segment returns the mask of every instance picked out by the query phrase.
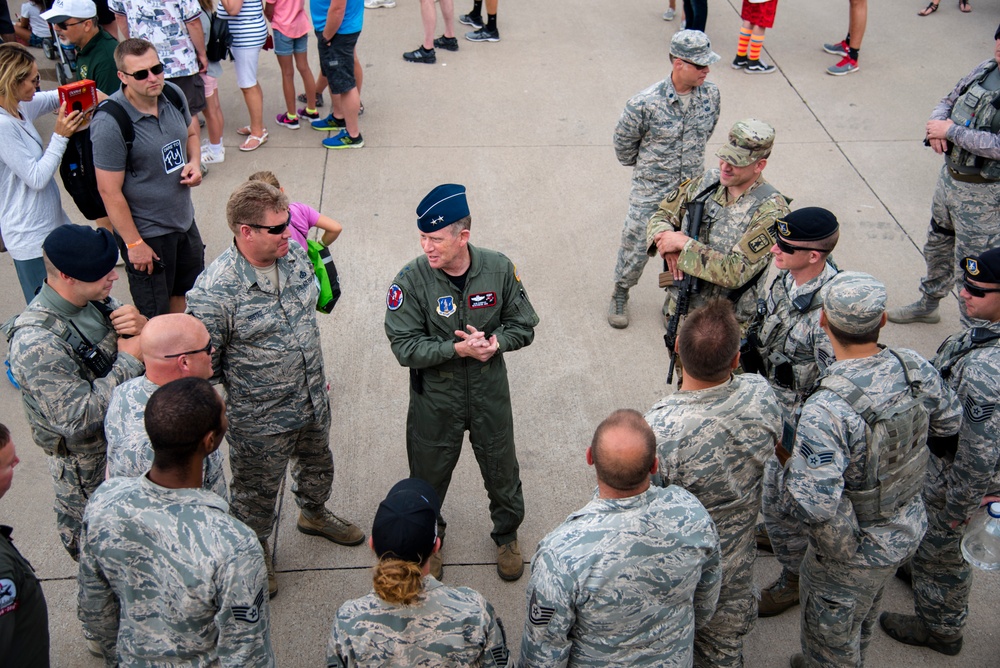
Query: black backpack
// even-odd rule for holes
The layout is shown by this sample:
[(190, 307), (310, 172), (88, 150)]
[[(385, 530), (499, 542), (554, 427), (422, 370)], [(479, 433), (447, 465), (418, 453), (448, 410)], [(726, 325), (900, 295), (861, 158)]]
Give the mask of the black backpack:
[(209, 35), (206, 47), (206, 53), (207, 57), (210, 62), (217, 62), (232, 58), (231, 48), (233, 40), (229, 27), (228, 20), (219, 18), (214, 11), (210, 16), (210, 28)]
[[(93, 157), (93, 148), (89, 128), (70, 136), (59, 170), (64, 187), (82, 214), (89, 220), (95, 220), (108, 215), (98, 190)], [(97, 106), (95, 113), (107, 112), (114, 118), (118, 125), (126, 146), (127, 156), (131, 150), (134, 139), (134, 130), (132, 122), (124, 108), (114, 100), (106, 99)], [(171, 86), (165, 85), (162, 92), (173, 106), (183, 113), (184, 103), (181, 92)], [(126, 170), (134, 175), (129, 158), (126, 157)]]

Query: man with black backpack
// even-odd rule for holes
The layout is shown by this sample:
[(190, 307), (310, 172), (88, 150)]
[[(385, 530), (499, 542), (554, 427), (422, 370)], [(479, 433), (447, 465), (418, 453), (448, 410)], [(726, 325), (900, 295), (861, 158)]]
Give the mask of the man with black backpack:
[[(95, 171), (99, 190), (116, 233), (116, 240), (124, 258), (133, 302), (143, 315), (150, 317), (169, 312), (184, 312), (185, 296), (204, 267), (204, 247), (194, 217), (194, 208), (189, 189), (201, 184), (199, 126), (193, 120), (181, 90), (163, 79), (163, 66), (153, 45), (142, 39), (126, 39), (115, 49), (115, 58), (123, 88), (101, 106), (111, 113), (97, 112), (91, 126)], [(126, 136), (128, 125), (122, 124), (110, 103), (118, 105), (131, 122), (132, 139)]]

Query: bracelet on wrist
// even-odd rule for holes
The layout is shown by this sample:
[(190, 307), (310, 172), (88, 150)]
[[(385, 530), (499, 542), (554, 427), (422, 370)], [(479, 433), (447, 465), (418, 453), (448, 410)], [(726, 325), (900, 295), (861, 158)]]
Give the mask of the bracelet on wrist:
[(130, 250), (139, 246), (143, 244), (144, 240), (140, 238), (138, 241), (132, 243), (126, 244), (126, 248)]

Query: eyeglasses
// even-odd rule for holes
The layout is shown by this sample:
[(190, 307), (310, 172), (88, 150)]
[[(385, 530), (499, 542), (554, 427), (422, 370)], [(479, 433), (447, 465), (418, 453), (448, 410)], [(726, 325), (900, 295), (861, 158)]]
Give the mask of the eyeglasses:
[(119, 69), (122, 73), (133, 78), (138, 81), (146, 80), (150, 74), (155, 75), (159, 75), (163, 73), (164, 69), (164, 65), (161, 63), (157, 63), (157, 64), (147, 69), (138, 70), (132, 73), (129, 73)]
[(971, 284), (968, 279), (964, 279), (964, 289), (972, 296), (978, 298), (984, 298), (989, 293), (996, 293), (1000, 292), (1000, 288), (984, 288), (977, 286)]
[(245, 223), (246, 226), (256, 229), (264, 230), (271, 235), (280, 235), (287, 229), (290, 224), (290, 211), (287, 220), (283, 223), (272, 226), (260, 225)]
[(709, 65), (699, 65), (687, 60), (681, 59), (681, 60), (694, 68), (699, 71), (705, 71), (709, 69)]
[(778, 236), (776, 240), (776, 244), (783, 253), (792, 254), (798, 251), (813, 251), (822, 253), (826, 253), (827, 251), (823, 249), (805, 247), (793, 246), (787, 243), (782, 237)]
[(61, 29), (65, 30), (69, 27), (81, 24), (87, 20), (80, 20), (82, 21), (77, 21), (73, 23), (69, 23), (66, 21), (56, 22), (55, 25)]
[(203, 348), (191, 351), (187, 351), (175, 354), (165, 355), (162, 357), (165, 359), (169, 359), (178, 358), (182, 356), (189, 356), (201, 353), (211, 354), (213, 346), (211, 338), (207, 345)]

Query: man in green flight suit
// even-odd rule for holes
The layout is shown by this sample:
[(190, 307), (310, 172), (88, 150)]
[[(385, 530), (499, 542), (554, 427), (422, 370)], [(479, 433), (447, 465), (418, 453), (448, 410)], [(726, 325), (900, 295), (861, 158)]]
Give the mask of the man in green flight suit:
[[(512, 262), (500, 253), (472, 246), (469, 242), (471, 219), (464, 186), (448, 183), (434, 188), (416, 208), (423, 254), (403, 267), (386, 293), (385, 331), (399, 364), (410, 368), (410, 401), (407, 422), (407, 452), (411, 476), (431, 483), (443, 502), (467, 431), (488, 492), (493, 528), (491, 535), (498, 548), (497, 571), (501, 578), (514, 581), (523, 574), (523, 561), (517, 543), (517, 531), (525, 512), (513, 437), (513, 424), (509, 390), (503, 354), (531, 344), (538, 319)], [(440, 552), (432, 556), (432, 574), (440, 580), (442, 567)], [(446, 522), (439, 515), (439, 535), (443, 539)]]

